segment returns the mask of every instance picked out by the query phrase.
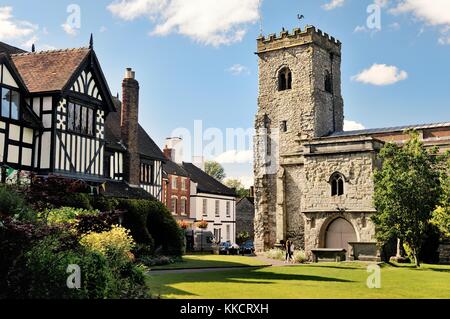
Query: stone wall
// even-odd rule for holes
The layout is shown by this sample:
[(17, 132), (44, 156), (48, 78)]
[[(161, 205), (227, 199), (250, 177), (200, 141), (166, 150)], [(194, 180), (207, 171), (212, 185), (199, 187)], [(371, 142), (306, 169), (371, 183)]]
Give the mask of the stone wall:
[(439, 260), (441, 264), (450, 264), (450, 242), (446, 242), (448, 243), (441, 243), (439, 247)]
[(318, 248), (325, 248), (325, 241), (326, 231), (329, 225), (337, 218), (343, 218), (351, 223), (356, 233), (357, 241), (368, 242), (375, 242), (375, 225), (372, 223), (371, 218), (373, 212), (312, 212), (303, 214), (305, 221), (305, 251), (309, 259), (311, 259), (311, 249)]
[[(372, 196), (374, 188), (373, 179), (375, 160), (375, 154), (369, 152), (363, 153), (327, 154), (308, 156), (305, 157), (305, 170), (304, 191), (302, 195), (302, 206), (301, 210), (305, 212), (312, 211), (348, 210), (355, 211), (374, 211)], [(344, 195), (340, 196), (331, 196), (331, 189), (330, 178), (335, 171), (341, 173), (345, 178)]]
[(236, 205), (236, 236), (243, 232), (248, 232), (251, 240), (254, 240), (254, 223), (255, 213), (254, 198), (242, 198)]

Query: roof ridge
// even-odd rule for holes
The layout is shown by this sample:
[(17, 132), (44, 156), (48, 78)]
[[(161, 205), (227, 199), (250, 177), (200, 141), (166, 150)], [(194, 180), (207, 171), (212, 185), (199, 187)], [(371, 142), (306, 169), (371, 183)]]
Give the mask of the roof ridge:
[(12, 57), (19, 56), (25, 56), (36, 55), (54, 53), (61, 53), (77, 51), (90, 50), (90, 48), (86, 47), (80, 47), (78, 48), (69, 48), (63, 49), (47, 50), (32, 52), (28, 52), (11, 54), (10, 56), (14, 56)]
[(434, 123), (416, 124), (385, 127), (373, 128), (362, 129), (358, 130), (345, 131), (335, 132), (328, 136), (341, 136), (348, 135), (367, 134), (371, 134), (389, 132), (404, 130), (409, 129), (416, 129), (437, 128), (441, 127), (450, 126), (450, 122), (438, 122)]

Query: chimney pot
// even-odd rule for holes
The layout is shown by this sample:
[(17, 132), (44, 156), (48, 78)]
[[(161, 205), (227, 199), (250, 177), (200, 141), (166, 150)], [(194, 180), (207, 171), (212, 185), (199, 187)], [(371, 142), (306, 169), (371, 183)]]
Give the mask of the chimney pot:
[(132, 70), (132, 68), (127, 68), (125, 74), (125, 79), (135, 79), (135, 71)]

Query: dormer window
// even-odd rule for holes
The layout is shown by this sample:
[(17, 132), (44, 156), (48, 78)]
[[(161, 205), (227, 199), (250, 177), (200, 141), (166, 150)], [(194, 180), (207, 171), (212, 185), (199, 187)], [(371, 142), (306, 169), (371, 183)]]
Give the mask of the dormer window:
[(331, 190), (331, 196), (340, 196), (344, 195), (344, 186), (345, 180), (344, 176), (340, 173), (335, 173), (331, 176), (330, 180)]
[(278, 78), (278, 90), (281, 91), (290, 90), (292, 87), (292, 74), (289, 68), (285, 67), (279, 71)]

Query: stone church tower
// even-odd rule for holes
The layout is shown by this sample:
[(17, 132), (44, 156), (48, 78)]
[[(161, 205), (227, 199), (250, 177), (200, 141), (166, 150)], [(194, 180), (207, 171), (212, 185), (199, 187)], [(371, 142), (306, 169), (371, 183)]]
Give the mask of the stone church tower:
[[(302, 143), (316, 137), (324, 136), (334, 132), (343, 130), (343, 100), (341, 96), (341, 43), (311, 26), (305, 30), (295, 29), (291, 35), (285, 30), (277, 37), (271, 34), (268, 38), (260, 37), (257, 41), (257, 52), (259, 59), (259, 87), (258, 110), (256, 120), (255, 157), (256, 199), (257, 203), (256, 232), (256, 245), (258, 250), (268, 249), (286, 238), (294, 239), (298, 246), (304, 246), (303, 218), (300, 213), (300, 197), (302, 185), (297, 182), (303, 180)], [(286, 202), (284, 196), (287, 188), (295, 188), (297, 196)]]
[(284, 31), (278, 36), (261, 37), (257, 39), (257, 53), (259, 60), (259, 87), (258, 108), (255, 124), (256, 133), (254, 143), (255, 205), (255, 247), (257, 251), (270, 249), (287, 239), (292, 240), (297, 249), (304, 249), (307, 257), (311, 259), (321, 254), (339, 253), (345, 250), (346, 258), (363, 260), (380, 260), (371, 216), (376, 212), (373, 201), (374, 186), (373, 177), (375, 170), (382, 166), (378, 154), (385, 142), (403, 143), (410, 138), (404, 130), (413, 129), (418, 131), (427, 147), (439, 146), (444, 151), (449, 148), (450, 123), (428, 124), (343, 132), (344, 115), (341, 91), (341, 42), (310, 26), (304, 30), (296, 29), (291, 33)]

